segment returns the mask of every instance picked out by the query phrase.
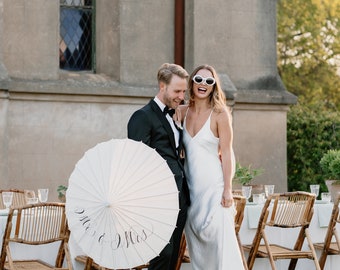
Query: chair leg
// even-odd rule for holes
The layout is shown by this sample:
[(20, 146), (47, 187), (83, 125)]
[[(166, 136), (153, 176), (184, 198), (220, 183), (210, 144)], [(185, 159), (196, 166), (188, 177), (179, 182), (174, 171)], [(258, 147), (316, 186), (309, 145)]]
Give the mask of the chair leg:
[(323, 270), (325, 265), (326, 260), (328, 253), (328, 251), (326, 247), (324, 246), (321, 252), (321, 254), (319, 260), (319, 264), (321, 269)]
[(88, 256), (87, 255), (86, 263), (84, 269), (85, 270), (91, 270), (93, 261), (93, 259)]
[(340, 250), (340, 238), (337, 231), (335, 225), (333, 229), (333, 234), (336, 240), (336, 245), (337, 243), (338, 250)]
[[(339, 251), (340, 249), (340, 243), (339, 238), (336, 232), (336, 227), (335, 229), (336, 224), (335, 220), (331, 219), (330, 224), (329, 223), (327, 233), (324, 241), (323, 246), (320, 257), (319, 258), (319, 264), (321, 269), (323, 270), (326, 262), (327, 257), (329, 253), (329, 245), (330, 245), (332, 240), (332, 236), (334, 235), (338, 246)], [(331, 232), (330, 234), (330, 228), (333, 228)], [(337, 215), (338, 215), (338, 211), (334, 214)]]
[[(266, 210), (265, 214), (261, 218), (260, 217), (259, 224), (263, 224), (262, 225), (258, 227), (254, 238), (252, 244), (250, 251), (249, 251), (247, 263), (248, 267), (249, 270), (252, 270), (254, 265), (257, 253), (260, 245), (261, 239), (262, 239), (264, 234), (263, 232), (265, 227), (265, 222), (264, 224), (263, 220), (267, 220), (269, 214), (269, 210)], [(272, 269), (276, 269), (275, 268), (275, 264), (274, 267), (272, 265)]]
[(245, 255), (241, 242), (239, 235), (240, 234), (236, 234), (236, 236), (239, 247), (242, 259), (244, 268), (244, 270), (248, 270), (248, 267), (247, 262), (245, 256)]
[[(301, 250), (303, 245), (303, 240), (300, 239), (304, 239), (308, 230), (307, 228), (303, 227), (300, 230), (298, 237), (294, 246), (294, 250)], [(291, 259), (290, 261), (289, 268), (287, 269), (291, 270), (295, 270), (298, 259)]]
[(312, 240), (309, 234), (309, 230), (308, 227), (305, 231), (307, 241), (310, 249), (311, 249), (316, 270), (321, 270), (317, 256)]
[(249, 270), (252, 270), (254, 265), (257, 251), (259, 247), (259, 245), (257, 244), (254, 245), (254, 241), (253, 244), (250, 250), (248, 255), (247, 266)]
[(272, 270), (276, 270), (275, 262), (272, 254), (268, 240), (265, 234), (263, 233), (262, 237), (264, 241), (267, 251), (269, 260), (270, 260), (270, 262)]
[(181, 239), (179, 252), (177, 261), (176, 265), (175, 270), (180, 270), (186, 248), (186, 242), (185, 235), (183, 232)]
[[(312, 240), (309, 233), (309, 229), (307, 228), (300, 230), (300, 233), (304, 233), (309, 247), (312, 253), (313, 258), (316, 270), (321, 270), (320, 266), (319, 261), (316, 254)], [(288, 270), (294, 270), (296, 266), (297, 262), (297, 259), (291, 259)], [(301, 240), (300, 242), (296, 244), (295, 249), (297, 250), (301, 250), (303, 242)]]

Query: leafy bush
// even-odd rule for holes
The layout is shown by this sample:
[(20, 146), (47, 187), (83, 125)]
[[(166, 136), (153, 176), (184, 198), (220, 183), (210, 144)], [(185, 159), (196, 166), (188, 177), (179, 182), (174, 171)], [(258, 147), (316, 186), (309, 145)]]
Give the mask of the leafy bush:
[(309, 184), (320, 184), (321, 188), (320, 192), (328, 190), (324, 182), (325, 176), (321, 170), (320, 161), (324, 153), (331, 149), (340, 149), (340, 115), (339, 111), (326, 109), (322, 104), (313, 105), (303, 105), (299, 104), (292, 107), (287, 116), (287, 156), (288, 178), (288, 187), (289, 191), (295, 191), (300, 190), (305, 191), (309, 191)]
[(340, 150), (337, 150), (329, 149), (323, 156), (320, 161), (320, 165), (325, 179), (334, 180), (340, 180)]

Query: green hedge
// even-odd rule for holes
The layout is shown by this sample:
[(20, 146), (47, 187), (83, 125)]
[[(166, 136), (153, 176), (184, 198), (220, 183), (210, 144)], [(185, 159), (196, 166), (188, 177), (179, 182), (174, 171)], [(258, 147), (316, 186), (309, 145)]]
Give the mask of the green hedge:
[(300, 190), (305, 191), (309, 191), (309, 184), (320, 184), (320, 193), (327, 190), (324, 180), (319, 162), (324, 153), (331, 149), (340, 149), (340, 113), (337, 111), (331, 111), (325, 108), (321, 105), (294, 105), (288, 113), (287, 118), (287, 157), (288, 179), (288, 191), (295, 191)]

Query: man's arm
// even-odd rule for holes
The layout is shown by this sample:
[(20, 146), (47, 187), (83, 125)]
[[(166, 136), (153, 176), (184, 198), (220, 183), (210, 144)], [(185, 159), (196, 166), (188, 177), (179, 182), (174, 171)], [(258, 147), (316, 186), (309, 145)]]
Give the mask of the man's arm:
[(128, 123), (128, 138), (132, 139), (136, 141), (141, 141), (147, 145), (150, 145), (151, 131), (151, 126), (150, 121), (145, 112), (141, 110), (137, 110), (131, 117)]

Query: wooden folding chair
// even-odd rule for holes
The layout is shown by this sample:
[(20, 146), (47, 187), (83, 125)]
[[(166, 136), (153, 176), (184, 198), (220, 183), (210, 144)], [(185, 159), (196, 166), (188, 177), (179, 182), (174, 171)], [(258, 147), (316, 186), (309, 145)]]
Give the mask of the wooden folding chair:
[[(316, 249), (321, 250), (321, 255), (319, 259), (320, 268), (323, 269), (325, 265), (326, 261), (328, 255), (340, 255), (340, 238), (338, 233), (336, 229), (336, 225), (340, 223), (339, 205), (340, 203), (340, 193), (334, 203), (334, 204), (327, 231), (325, 237), (324, 242), (322, 243), (315, 243), (314, 246)], [(334, 236), (334, 241), (332, 241)]]
[[(307, 192), (286, 192), (288, 193), (274, 194), (267, 199), (264, 205), (259, 221), (257, 230), (253, 240), (252, 245), (244, 245), (244, 249), (249, 251), (248, 261), (247, 261), (249, 270), (253, 269), (254, 263), (256, 258), (269, 258), (272, 270), (276, 269), (274, 261), (280, 259), (290, 259), (289, 270), (294, 270), (298, 259), (314, 259), (315, 269), (320, 270), (318, 259), (309, 233), (309, 225), (313, 215), (313, 208), (315, 200), (315, 195)], [(288, 228), (300, 228), (300, 230), (293, 248), (287, 247), (273, 243), (270, 243), (266, 233), (266, 227), (276, 228), (279, 230), (284, 230)], [(303, 245), (305, 238), (307, 241), (309, 249), (307, 250), (302, 250)], [(273, 203), (269, 221), (268, 219), (270, 212), (271, 201)]]
[(186, 240), (184, 232), (183, 233), (181, 239), (179, 252), (178, 257), (177, 263), (175, 269), (176, 270), (180, 270), (181, 266), (183, 262), (189, 263), (190, 262), (190, 258), (188, 255), (185, 260), (185, 252), (187, 247)]
[(241, 254), (244, 267), (244, 270), (248, 270), (248, 268), (244, 252), (240, 237), (239, 232), (240, 231), (244, 216), (244, 211), (246, 204), (246, 198), (242, 196), (238, 195), (233, 195), (235, 205), (237, 213), (236, 212), (235, 219), (235, 230), (238, 243)]
[(24, 190), (13, 189), (10, 189), (6, 190), (0, 190), (0, 209), (5, 209), (5, 205), (3, 204), (2, 195), (1, 197), (2, 192), (13, 192), (13, 198), (12, 205), (13, 207), (25, 205), (26, 203), (24, 192)]
[[(74, 259), (79, 262), (84, 263), (84, 270), (108, 270), (108, 269), (102, 266), (101, 266), (93, 261), (93, 259), (85, 255), (79, 255)], [(136, 266), (138, 267), (131, 268), (131, 270), (138, 270), (147, 269), (148, 267), (147, 263), (146, 265)]]
[[(236, 236), (240, 250), (242, 259), (243, 260), (244, 270), (248, 270), (247, 264), (242, 244), (240, 239), (239, 232), (243, 221), (244, 215), (244, 211), (246, 204), (246, 198), (240, 195), (236, 195), (234, 192), (233, 195), (235, 206), (237, 212), (235, 216), (235, 230)], [(185, 255), (186, 245), (186, 241), (184, 233), (183, 233), (180, 245), (179, 257), (178, 258), (177, 264), (175, 270), (180, 270), (182, 262), (190, 262), (190, 257), (186, 257)]]
[(232, 190), (232, 194), (235, 195), (244, 196), (242, 194), (242, 190), (240, 189), (234, 189), (236, 190)]
[[(72, 270), (71, 256), (70, 255), (68, 246), (69, 234), (65, 212), (65, 204), (59, 203), (41, 203), (10, 208), (3, 240), (0, 262), (0, 269), (11, 270), (19, 269), (28, 270), (35, 270), (60, 269), (64, 270), (68, 269)], [(12, 243), (31, 245), (42, 245), (55, 242), (60, 241), (59, 248), (55, 255), (56, 256), (55, 265), (53, 266), (39, 259), (39, 254), (37, 254), (36, 259), (24, 260), (13, 260), (11, 252), (10, 245)], [(62, 268), (65, 257), (67, 266), (66, 268)]]

